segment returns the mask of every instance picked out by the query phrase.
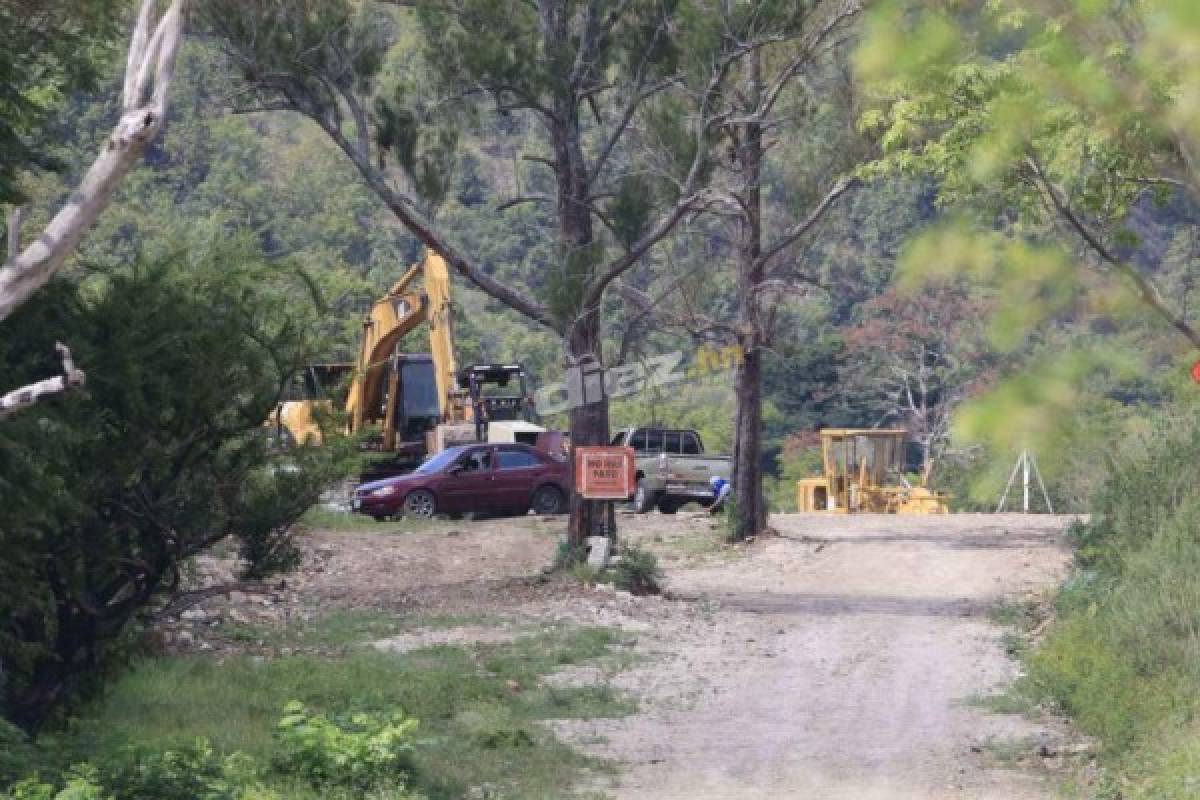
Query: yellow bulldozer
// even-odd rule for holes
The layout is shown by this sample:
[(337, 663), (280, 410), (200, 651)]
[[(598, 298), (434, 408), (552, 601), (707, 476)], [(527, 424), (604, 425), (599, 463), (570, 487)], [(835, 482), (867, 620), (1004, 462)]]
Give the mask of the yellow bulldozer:
[(928, 470), (918, 485), (913, 485), (904, 477), (906, 431), (895, 429), (824, 429), (820, 430), (823, 476), (803, 479), (797, 482), (797, 508), (803, 512), (927, 514), (948, 514), (947, 497), (926, 487)]

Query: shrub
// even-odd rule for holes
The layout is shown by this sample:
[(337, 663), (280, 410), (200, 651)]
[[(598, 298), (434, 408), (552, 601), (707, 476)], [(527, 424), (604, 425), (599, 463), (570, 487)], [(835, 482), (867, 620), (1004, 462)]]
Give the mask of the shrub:
[(412, 755), (412, 736), (418, 722), (401, 714), (356, 713), (334, 719), (311, 713), (302, 703), (294, 702), (288, 705), (276, 733), (282, 750), (275, 760), (275, 768), (283, 774), (296, 777), (319, 789), (371, 790), (406, 785), (413, 772)]
[(326, 484), (340, 476), (340, 447), (289, 453), (284, 461), (268, 448), (263, 424), (289, 375), (307, 357), (301, 303), (282, 303), (271, 291), (280, 269), (266, 265), (249, 266), (235, 254), (213, 253), (210, 263), (140, 263), (79, 287), (62, 280), (50, 285), (0, 325), (0, 387), (18, 386), (56, 373), (54, 340), (69, 341), (89, 380), (80, 390), (52, 398), (4, 421), (0, 434), (0, 620), (0, 657), (4, 678), (0, 715), (33, 734), (60, 703), (96, 690), (107, 669), (122, 662), (123, 644), (141, 611), (174, 588), (184, 561), (224, 539), (238, 539), (256, 577), (295, 562), (286, 531)]
[(285, 797), (319, 797), (325, 800), (421, 800), (420, 795), (406, 788), (413, 771), (410, 759), (415, 721), (398, 714), (351, 714), (337, 721), (311, 713), (300, 703), (290, 703), (278, 725), (277, 738), (280, 750), (270, 771), (243, 753), (220, 754), (203, 738), (185, 747), (165, 750), (143, 747), (127, 749), (112, 758), (70, 766), (56, 782), (47, 782), (35, 775), (25, 778), (0, 795), (0, 800), (281, 800)]
[(661, 592), (660, 584), (663, 576), (656, 557), (648, 551), (635, 547), (625, 547), (614, 569), (613, 585), (637, 595), (657, 594)]

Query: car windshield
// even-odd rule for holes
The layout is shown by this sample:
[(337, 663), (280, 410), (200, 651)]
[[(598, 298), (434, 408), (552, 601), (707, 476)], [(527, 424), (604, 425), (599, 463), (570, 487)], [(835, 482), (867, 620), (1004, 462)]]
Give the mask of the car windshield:
[(431, 457), (416, 468), (415, 472), (425, 474), (438, 472), (454, 461), (461, 455), (465, 448), (461, 447), (453, 447), (445, 450)]

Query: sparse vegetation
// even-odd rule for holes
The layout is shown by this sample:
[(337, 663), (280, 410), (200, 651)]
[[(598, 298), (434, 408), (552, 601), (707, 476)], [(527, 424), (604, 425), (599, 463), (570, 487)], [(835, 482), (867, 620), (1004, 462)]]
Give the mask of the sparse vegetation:
[(661, 592), (662, 571), (654, 554), (637, 546), (626, 546), (622, 551), (621, 555), (614, 568), (613, 582), (617, 587), (638, 595), (657, 594)]
[[(354, 786), (358, 796), (401, 799), (410, 790), (434, 798), (459, 798), (473, 786), (490, 785), (506, 796), (561, 797), (583, 769), (603, 767), (559, 743), (537, 720), (626, 714), (636, 706), (606, 684), (568, 688), (543, 686), (539, 678), (563, 667), (588, 663), (621, 665), (621, 637), (602, 628), (552, 628), (502, 644), (433, 647), (399, 655), (358, 647), (336, 657), (296, 656), (267, 659), (239, 656), (219, 661), (204, 657), (148, 659), (114, 684), (104, 700), (86, 710), (67, 733), (43, 737), (30, 760), (18, 766), (23, 774), (68, 775), (67, 765), (86, 762), (124, 774), (131, 759), (140, 764), (179, 765), (179, 770), (221, 781), (232, 753), (255, 767), (248, 773), (269, 793), (237, 797), (335, 797)], [(364, 748), (375, 754), (375, 769), (365, 776), (345, 772), (341, 757)], [(282, 730), (278, 722), (285, 706), (289, 706)], [(369, 625), (361, 642), (375, 636)]]
[(1070, 714), (1082, 730), (1100, 740), (1114, 798), (1180, 798), (1194, 795), (1200, 746), (1194, 719), (1200, 708), (1200, 586), (1200, 501), (1193, 490), (1200, 480), (1200, 429), (1193, 424), (1189, 431), (1164, 436), (1150, 452), (1125, 454), (1094, 501), (1095, 516), (1073, 530), (1078, 544), (1077, 569), (1058, 596), (1057, 619), (1044, 642), (1028, 656), (1030, 684)]

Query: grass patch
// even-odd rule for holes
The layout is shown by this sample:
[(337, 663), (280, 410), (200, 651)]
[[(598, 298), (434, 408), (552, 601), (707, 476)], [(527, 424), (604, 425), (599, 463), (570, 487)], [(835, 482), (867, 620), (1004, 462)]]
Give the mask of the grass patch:
[(393, 612), (373, 609), (340, 609), (324, 614), (319, 614), (307, 619), (294, 618), (284, 622), (271, 625), (233, 622), (225, 619), (211, 634), (232, 643), (244, 643), (275, 648), (290, 647), (302, 650), (346, 649), (416, 630), (449, 629), (467, 626), (505, 626), (511, 622), (499, 616), (484, 613), (472, 614), (430, 614), (406, 617)]
[[(538, 678), (565, 666), (600, 663), (615, 669), (622, 661), (619, 634), (603, 628), (561, 629), (525, 636), (510, 643), (463, 647), (437, 646), (397, 656), (362, 647), (337, 658), (301, 655), (267, 660), (245, 656), (220, 661), (206, 657), (165, 658), (143, 662), (113, 684), (106, 697), (74, 722), (68, 733), (44, 737), (40, 749), (65, 763), (86, 759), (103, 759), (128, 746), (182, 747), (203, 736), (220, 752), (240, 751), (268, 762), (276, 751), (275, 727), (285, 703), (296, 699), (320, 713), (401, 710), (421, 721), (415, 758), (419, 788), (433, 798), (459, 798), (478, 786), (493, 787), (495, 797), (563, 797), (584, 769), (602, 766), (558, 742), (537, 720), (630, 714), (633, 703), (605, 684), (565, 688), (540, 686)], [(358, 634), (377, 635), (376, 617), (351, 620)]]

